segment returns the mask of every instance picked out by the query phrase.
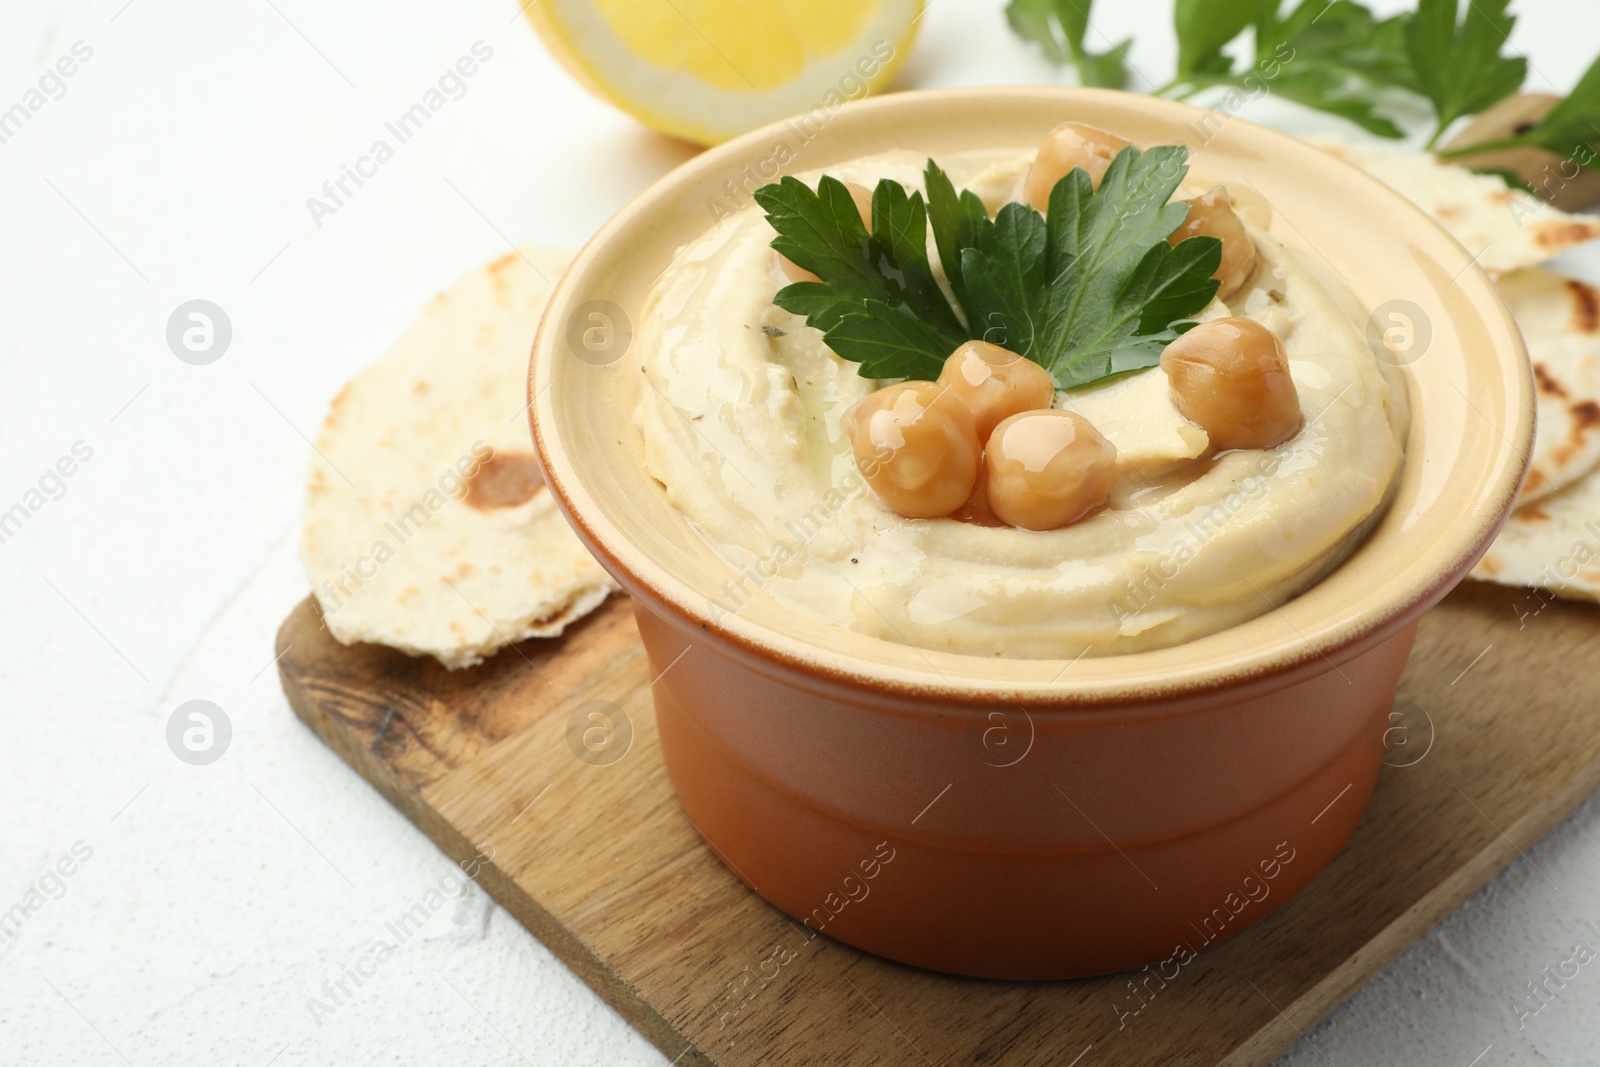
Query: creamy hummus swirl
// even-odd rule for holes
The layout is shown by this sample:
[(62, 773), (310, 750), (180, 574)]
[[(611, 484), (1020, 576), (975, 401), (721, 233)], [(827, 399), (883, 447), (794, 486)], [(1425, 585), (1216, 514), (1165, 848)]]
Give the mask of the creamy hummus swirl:
[[(1166, 647), (1213, 633), (1269, 611), (1346, 558), (1384, 508), (1401, 466), (1407, 415), (1403, 385), (1380, 365), (1350, 316), (1352, 300), (1293, 250), (1251, 227), (1262, 265), (1251, 283), (1225, 306), (1217, 300), (1200, 318), (1245, 315), (1272, 329), (1284, 343), (1306, 421), (1301, 433), (1279, 447), (1202, 457), (1206, 436), (1173, 409), (1159, 367), (1057, 396), (1056, 406), (1083, 412), (1119, 449), (1118, 476), (1109, 507), (1071, 526), (1044, 532), (902, 517), (881, 504), (859, 474), (839, 420), (849, 405), (880, 387), (825, 347), (820, 333), (771, 302), (785, 282), (769, 244), (773, 233), (756, 206), (727, 217), (681, 251), (652, 290), (633, 349), (640, 374), (638, 417), (645, 466), (675, 506), (730, 563), (729, 581), (709, 594), (713, 612), (734, 612), (754, 597), (771, 596), (851, 630), (908, 645), (970, 654), (1069, 659)], [(969, 183), (990, 201), (1004, 198), (1030, 157), (1021, 152), (939, 158), (958, 186)], [(925, 155), (897, 152), (828, 169), (829, 174), (870, 185), (887, 176), (919, 189)]]

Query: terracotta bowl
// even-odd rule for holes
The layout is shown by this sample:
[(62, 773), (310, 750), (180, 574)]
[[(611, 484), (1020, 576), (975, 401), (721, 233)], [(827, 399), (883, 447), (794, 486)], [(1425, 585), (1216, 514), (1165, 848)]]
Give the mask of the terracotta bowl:
[[(1003, 88), (897, 94), (846, 107), (801, 145), (794, 126), (764, 128), (700, 155), (662, 179), (613, 218), (578, 256), (551, 300), (536, 343), (530, 382), (535, 436), (553, 495), (587, 546), (636, 599), (639, 628), (657, 678), (654, 691), (661, 743), (682, 807), (723, 862), (758, 893), (813, 931), (905, 963), (966, 975), (1034, 979), (1103, 973), (1161, 960), (1235, 934), (1285, 902), (1331, 861), (1360, 821), (1382, 764), (1378, 724), (1391, 704), (1420, 616), (1465, 575), (1504, 522), (1525, 470), (1533, 426), (1533, 391), (1523, 344), (1501, 300), (1461, 247), (1409, 203), (1366, 175), (1285, 135), (1167, 101), (1106, 91)], [(1431, 329), (1431, 343), (1405, 370), (1413, 411), (1406, 466), (1393, 505), (1350, 560), (1300, 596), (1235, 628), (1167, 650), (1073, 662), (987, 658), (919, 650), (851, 633), (760, 596), (733, 615), (712, 602), (736, 571), (693, 531), (640, 466), (630, 323), (674, 251), (713, 224), (712, 204), (773, 178), (780, 143), (797, 154), (785, 171), (810, 170), (895, 147), (939, 154), (990, 148), (1031, 149), (1054, 124), (1070, 118), (1107, 128), (1145, 145), (1188, 142), (1195, 175), (1257, 191), (1273, 208), (1271, 232), (1344, 281), (1364, 313), (1404, 299)]]

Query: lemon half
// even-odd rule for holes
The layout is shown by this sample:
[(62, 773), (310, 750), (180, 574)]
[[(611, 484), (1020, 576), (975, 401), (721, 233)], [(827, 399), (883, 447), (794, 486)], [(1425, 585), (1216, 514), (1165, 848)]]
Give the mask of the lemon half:
[(526, 8), (527, 15), (551, 52), (586, 88), (656, 129), (701, 144), (712, 144), (787, 116), (823, 110), (830, 115), (843, 102), (860, 98), (888, 82), (908, 54), (925, 0), (537, 0)]

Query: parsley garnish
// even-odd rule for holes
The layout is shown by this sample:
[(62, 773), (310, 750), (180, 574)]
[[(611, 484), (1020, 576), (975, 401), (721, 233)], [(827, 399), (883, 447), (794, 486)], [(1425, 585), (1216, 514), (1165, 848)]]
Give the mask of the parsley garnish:
[(1248, 0), (1176, 0), (1174, 8), (1174, 24), (1178, 41), (1177, 75), (1172, 85), (1187, 83), (1199, 76), (1214, 78), (1229, 75), (1233, 62), (1221, 53), (1223, 48), (1248, 27), (1262, 4)]
[(937, 285), (926, 249), (927, 210), (920, 193), (909, 194), (896, 182), (880, 181), (872, 197), (872, 230), (869, 234), (845, 185), (825, 175), (814, 192), (793, 176), (756, 190), (754, 196), (779, 234), (772, 242), (773, 248), (823, 281), (791, 284), (778, 292), (774, 302), (824, 331), (826, 341), (840, 356), (863, 364), (863, 376), (936, 378), (944, 358), (970, 336)]
[(1519, 89), (1527, 74), (1526, 58), (1500, 55), (1516, 19), (1505, 12), (1509, 0), (1468, 0), (1464, 19), (1458, 24), (1457, 0), (1422, 0), (1405, 27), (1406, 50), (1416, 72), (1417, 88), (1430, 100), (1437, 116), (1437, 125), (1427, 147), (1432, 148), (1453, 120), (1481, 111)]
[(1126, 88), (1129, 80), (1126, 53), (1131, 43), (1131, 38), (1114, 45), (1103, 53), (1091, 52), (1084, 43), (1089, 24), (1089, 10), (1093, 0), (1011, 0), (1006, 9), (1007, 19), (1016, 33), (1039, 44), (1051, 61), (1060, 65), (1072, 64), (1082, 85), (1118, 89)]
[(1256, 73), (1265, 73), (1278, 64), (1279, 74), (1268, 82), (1269, 90), (1297, 103), (1344, 118), (1379, 136), (1399, 138), (1404, 131), (1374, 108), (1378, 91), (1386, 87), (1410, 88), (1413, 75), (1405, 54), (1405, 21), (1399, 16), (1379, 21), (1365, 7), (1350, 0), (1305, 0), (1280, 18), (1275, 3), (1265, 4), (1261, 18), (1255, 24)]
[[(828, 346), (870, 378), (936, 378), (949, 354), (967, 339), (988, 339), (1044, 366), (1062, 389), (1158, 363), (1161, 351), (1216, 294), (1222, 242), (1212, 237), (1189, 237), (1174, 247), (1166, 242), (1186, 218), (1187, 206), (1168, 202), (1187, 171), (1186, 147), (1161, 145), (1143, 152), (1131, 146), (1117, 156), (1095, 190), (1084, 170), (1074, 170), (1053, 187), (1045, 216), (1026, 204), (1009, 202), (991, 219), (976, 194), (956, 191), (946, 174), (930, 159), (925, 174), (926, 199), (890, 180), (880, 181), (873, 194), (871, 232), (863, 224), (843, 183), (824, 175), (815, 192), (791, 176), (753, 194), (779, 235), (771, 245), (788, 259), (819, 276), (820, 282), (797, 282), (778, 291), (773, 302), (822, 330)], [(936, 248), (957, 307), (944, 298), (930, 262), (925, 234), (930, 221)]]
[[(1600, 136), (1600, 58), (1586, 71), (1572, 91), (1536, 124), (1512, 137), (1488, 143), (1473, 144), (1438, 152), (1443, 158), (1452, 158), (1512, 147), (1536, 147), (1545, 149), (1585, 166), (1600, 168), (1600, 157), (1593, 145)], [(1512, 176), (1518, 185), (1523, 179)]]
[[(1177, 55), (1175, 77), (1154, 94), (1186, 99), (1219, 86), (1255, 95), (1264, 91), (1343, 118), (1384, 137), (1399, 138), (1404, 132), (1383, 109), (1412, 100), (1430, 104), (1436, 120), (1427, 148), (1432, 149), (1456, 120), (1484, 111), (1521, 88), (1529, 68), (1525, 59), (1509, 53), (1508, 36), (1516, 20), (1508, 11), (1509, 0), (1464, 0), (1420, 0), (1416, 10), (1380, 20), (1358, 0), (1173, 0)], [(1017, 34), (1040, 45), (1054, 63), (1076, 67), (1081, 84), (1107, 84), (1099, 66), (1114, 61), (1125, 84), (1127, 41), (1098, 57), (1082, 47), (1093, 0), (1011, 0), (1005, 13)], [(1600, 154), (1592, 146), (1600, 134), (1600, 62), (1598, 58), (1570, 94), (1538, 124), (1503, 140), (1440, 151), (1441, 158), (1456, 158), (1509, 147), (1541, 147), (1587, 166), (1600, 168)], [(1237, 61), (1224, 51), (1250, 30), (1254, 50)]]
[(1572, 91), (1564, 98), (1535, 126), (1521, 135), (1523, 141), (1575, 159), (1588, 166), (1599, 166), (1592, 144), (1600, 134), (1600, 58), (1596, 58)]
[[(1161, 92), (1187, 98), (1208, 87), (1225, 86), (1253, 92), (1268, 91), (1312, 108), (1335, 114), (1383, 137), (1402, 137), (1401, 128), (1374, 108), (1376, 91), (1391, 86), (1411, 87), (1402, 18), (1378, 21), (1365, 6), (1350, 0), (1303, 0), (1286, 8), (1276, 0), (1177, 0), (1174, 21), (1179, 43), (1177, 76)], [(1247, 29), (1253, 30), (1254, 52), (1251, 61), (1238, 66), (1221, 50)]]

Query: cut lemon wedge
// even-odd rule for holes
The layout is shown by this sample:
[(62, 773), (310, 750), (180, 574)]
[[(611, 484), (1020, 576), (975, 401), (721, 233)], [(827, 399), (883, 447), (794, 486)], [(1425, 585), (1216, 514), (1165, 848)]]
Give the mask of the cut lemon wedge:
[(586, 88), (654, 128), (700, 144), (712, 144), (784, 117), (808, 114), (820, 118), (886, 84), (909, 52), (925, 0), (535, 0), (525, 12), (551, 52)]

